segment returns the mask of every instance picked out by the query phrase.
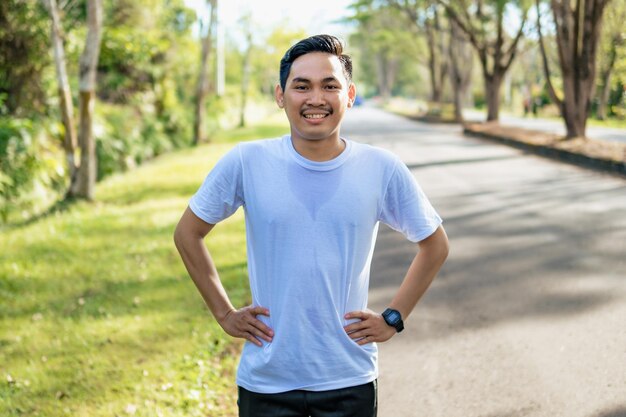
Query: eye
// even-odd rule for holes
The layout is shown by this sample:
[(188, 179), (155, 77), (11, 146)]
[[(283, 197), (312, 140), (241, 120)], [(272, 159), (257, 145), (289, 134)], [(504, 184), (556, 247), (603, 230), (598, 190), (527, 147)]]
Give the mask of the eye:
[(306, 90), (307, 88), (307, 86), (305, 85), (298, 85), (294, 86), (294, 89), (297, 90)]
[(330, 84), (330, 85), (325, 86), (327, 87), (325, 88), (331, 90), (336, 90), (340, 88), (339, 86)]

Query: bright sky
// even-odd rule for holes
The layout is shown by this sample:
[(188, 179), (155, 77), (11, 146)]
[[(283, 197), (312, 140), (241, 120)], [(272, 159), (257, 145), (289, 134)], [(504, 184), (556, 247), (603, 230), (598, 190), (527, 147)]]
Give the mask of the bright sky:
[[(345, 39), (350, 31), (347, 26), (335, 21), (350, 15), (347, 7), (353, 0), (316, 0), (312, 1), (266, 0), (219, 0), (218, 13), (224, 24), (226, 32), (230, 37), (235, 39), (239, 38), (236, 33), (239, 29), (238, 20), (247, 12), (251, 13), (253, 25), (264, 36), (274, 28), (281, 24), (293, 29), (303, 29), (310, 35), (322, 33), (332, 34)], [(199, 13), (206, 11), (206, 0), (185, 0), (187, 6), (193, 8)]]

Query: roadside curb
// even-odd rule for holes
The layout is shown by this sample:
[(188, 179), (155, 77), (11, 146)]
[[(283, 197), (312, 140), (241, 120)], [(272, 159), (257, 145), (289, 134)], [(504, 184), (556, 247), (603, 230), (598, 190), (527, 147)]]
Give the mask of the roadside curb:
[(613, 155), (594, 155), (566, 148), (576, 143), (572, 141), (562, 141), (560, 136), (544, 132), (508, 126), (502, 126), (496, 123), (467, 123), (462, 126), (464, 134), (505, 144), (531, 153), (588, 168), (615, 174), (626, 177), (626, 145), (591, 139), (577, 140), (586, 144), (610, 150)]
[[(508, 125), (501, 125), (496, 122), (467, 122), (462, 124), (464, 135), (484, 139), (510, 146), (530, 153), (586, 168), (611, 174), (626, 177), (626, 143), (612, 142), (594, 139), (575, 139), (564, 141), (561, 136), (543, 131), (527, 129)], [(437, 124), (459, 124), (456, 121), (435, 116), (418, 116), (387, 109), (388, 112), (419, 122)]]

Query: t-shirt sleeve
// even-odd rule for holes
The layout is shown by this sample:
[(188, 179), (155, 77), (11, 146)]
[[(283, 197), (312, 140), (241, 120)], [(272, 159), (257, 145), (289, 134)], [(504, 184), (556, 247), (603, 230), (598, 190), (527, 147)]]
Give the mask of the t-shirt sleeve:
[(379, 220), (388, 225), (393, 229), (402, 233), (409, 241), (418, 242), (430, 236), (441, 224), (442, 220), (431, 204), (406, 165), (397, 160), (395, 169), (387, 186), (380, 213)]
[(205, 179), (203, 183), (195, 194), (191, 198), (189, 205), (194, 214), (206, 222), (211, 224), (215, 224), (224, 219), (232, 215), (240, 206), (244, 204), (243, 191), (243, 169), (241, 157), (240, 147), (238, 145), (221, 158)]

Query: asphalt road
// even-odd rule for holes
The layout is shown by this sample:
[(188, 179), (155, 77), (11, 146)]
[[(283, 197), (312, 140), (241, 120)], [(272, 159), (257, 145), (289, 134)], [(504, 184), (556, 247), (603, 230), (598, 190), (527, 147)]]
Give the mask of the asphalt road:
[[(446, 265), (407, 322), (407, 330), (380, 346), (379, 417), (510, 417), (527, 416), (608, 417), (626, 416), (626, 180), (524, 153), (519, 150), (462, 136), (460, 127), (418, 123), (368, 107), (350, 109), (341, 135), (389, 149), (402, 157), (444, 219), (452, 250)], [(393, 296), (417, 248), (386, 227), (381, 227), (373, 263), (369, 307), (381, 312)]]

